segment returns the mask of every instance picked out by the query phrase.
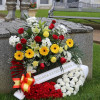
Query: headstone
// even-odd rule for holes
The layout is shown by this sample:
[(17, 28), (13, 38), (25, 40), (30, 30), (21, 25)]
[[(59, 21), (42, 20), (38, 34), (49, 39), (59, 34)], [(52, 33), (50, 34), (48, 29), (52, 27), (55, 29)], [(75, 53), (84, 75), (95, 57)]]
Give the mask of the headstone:
[[(24, 26), (25, 25), (25, 21), (18, 19), (16, 19), (16, 20), (8, 22), (6, 22), (3, 20), (0, 21), (0, 93), (7, 93), (11, 91), (12, 89), (13, 83), (11, 78), (10, 67), (11, 66), (10, 62), (13, 56), (15, 51), (14, 48), (9, 45), (9, 38), (12, 34), (13, 35), (17, 34), (17, 29), (19, 29), (19, 28)], [(71, 32), (71, 36), (78, 45), (79, 43), (79, 47), (84, 54), (83, 59), (82, 57), (83, 64), (89, 66), (89, 73), (88, 78), (91, 79), (92, 77), (92, 67), (93, 51), (93, 28), (89, 27), (90, 26), (85, 26), (81, 24), (78, 24), (71, 22), (63, 20), (57, 20), (57, 21), (56, 25), (61, 24), (65, 25), (68, 30), (69, 35)], [(37, 18), (40, 19), (43, 21), (47, 21), (48, 26), (49, 25), (53, 19), (49, 18)]]

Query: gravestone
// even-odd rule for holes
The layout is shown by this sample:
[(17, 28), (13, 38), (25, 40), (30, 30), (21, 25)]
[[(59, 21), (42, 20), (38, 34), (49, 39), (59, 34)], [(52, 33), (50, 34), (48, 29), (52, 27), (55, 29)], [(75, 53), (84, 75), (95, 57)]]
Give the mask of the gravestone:
[[(13, 47), (9, 45), (9, 38), (12, 34), (13, 35), (17, 34), (17, 29), (19, 29), (19, 28), (24, 26), (26, 22), (22, 20), (18, 19), (16, 19), (16, 20), (8, 22), (3, 21), (5, 20), (0, 20), (0, 93), (9, 93), (12, 89), (13, 83), (11, 78), (10, 67), (11, 66), (10, 62), (13, 56), (15, 51)], [(88, 66), (89, 66), (89, 73), (88, 78), (91, 79), (92, 77), (92, 66), (93, 50), (93, 28), (89, 27), (90, 26), (85, 26), (81, 24), (77, 24), (72, 22), (61, 20), (57, 20), (57, 21), (56, 25), (61, 24), (65, 25), (68, 30), (68, 32), (77, 44), (79, 44), (80, 51), (81, 50), (84, 54), (84, 55), (82, 59), (83, 63), (84, 64)], [(41, 19), (43, 21), (47, 21), (47, 24), (50, 25), (50, 24), (53, 19), (51, 18), (38, 18), (38, 20)]]

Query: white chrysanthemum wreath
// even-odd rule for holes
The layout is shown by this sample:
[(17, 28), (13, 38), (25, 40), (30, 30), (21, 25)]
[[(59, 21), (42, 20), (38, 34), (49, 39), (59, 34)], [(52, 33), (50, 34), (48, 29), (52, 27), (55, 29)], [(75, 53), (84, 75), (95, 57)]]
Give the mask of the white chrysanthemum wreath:
[(71, 94), (72, 94), (76, 95), (79, 90), (79, 88), (81, 85), (82, 87), (85, 81), (85, 76), (83, 71), (82, 68), (78, 67), (77, 68), (70, 71), (66, 73), (61, 77), (63, 78), (59, 78), (57, 81), (57, 84), (55, 86), (56, 91), (57, 89), (61, 89), (62, 93), (63, 93), (63, 97), (67, 96), (71, 96)]

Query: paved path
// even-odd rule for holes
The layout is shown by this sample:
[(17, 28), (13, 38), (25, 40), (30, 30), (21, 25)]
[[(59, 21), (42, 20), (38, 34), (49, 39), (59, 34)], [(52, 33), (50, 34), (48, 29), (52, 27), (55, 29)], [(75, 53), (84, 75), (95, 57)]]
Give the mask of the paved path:
[(94, 30), (93, 35), (93, 41), (97, 43), (100, 43), (100, 30)]

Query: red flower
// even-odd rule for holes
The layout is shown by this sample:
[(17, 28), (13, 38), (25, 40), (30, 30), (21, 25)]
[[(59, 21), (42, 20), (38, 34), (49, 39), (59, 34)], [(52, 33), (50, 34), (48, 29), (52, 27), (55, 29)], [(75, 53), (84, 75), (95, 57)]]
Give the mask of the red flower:
[(67, 61), (66, 60), (63, 56), (60, 60), (61, 64), (63, 64)]
[(52, 20), (52, 24), (55, 24), (56, 22), (56, 20)]
[[(55, 89), (54, 85), (57, 83), (52, 82), (48, 83), (50, 82), (46, 82), (44, 83), (33, 85), (32, 85), (30, 89), (30, 93), (25, 92), (24, 95), (25, 95), (27, 99), (32, 99), (36, 100), (45, 99), (49, 99), (49, 98), (53, 99), (57, 98), (61, 98), (63, 94), (62, 93), (60, 89), (56, 90)], [(53, 84), (52, 85), (52, 83), (53, 83)]]
[(64, 40), (64, 36), (62, 35), (60, 35), (59, 38), (60, 40)]
[(39, 36), (37, 36), (33, 39), (37, 42), (41, 42), (41, 37)]
[(23, 60), (19, 62), (20, 61), (17, 61), (14, 59), (11, 61), (12, 65), (10, 68), (11, 72), (11, 76), (13, 77), (17, 77), (15, 76), (20, 77), (21, 77), (21, 76), (25, 71), (25, 69), (23, 65)]
[(18, 29), (18, 33), (21, 34), (25, 33), (24, 32), (24, 30), (25, 29), (22, 28)]
[(40, 65), (40, 69), (44, 69), (45, 66), (44, 63), (41, 63)]
[(23, 61), (23, 60), (19, 62), (14, 59), (11, 61), (12, 65), (22, 65)]
[(49, 29), (53, 29), (55, 26), (52, 22), (49, 27)]
[(53, 37), (53, 39), (58, 39), (58, 36), (54, 34)]
[(19, 42), (16, 46), (16, 50), (22, 50), (23, 47), (22, 46)]
[(26, 44), (27, 40), (24, 38), (22, 38), (21, 41), (22, 44)]

